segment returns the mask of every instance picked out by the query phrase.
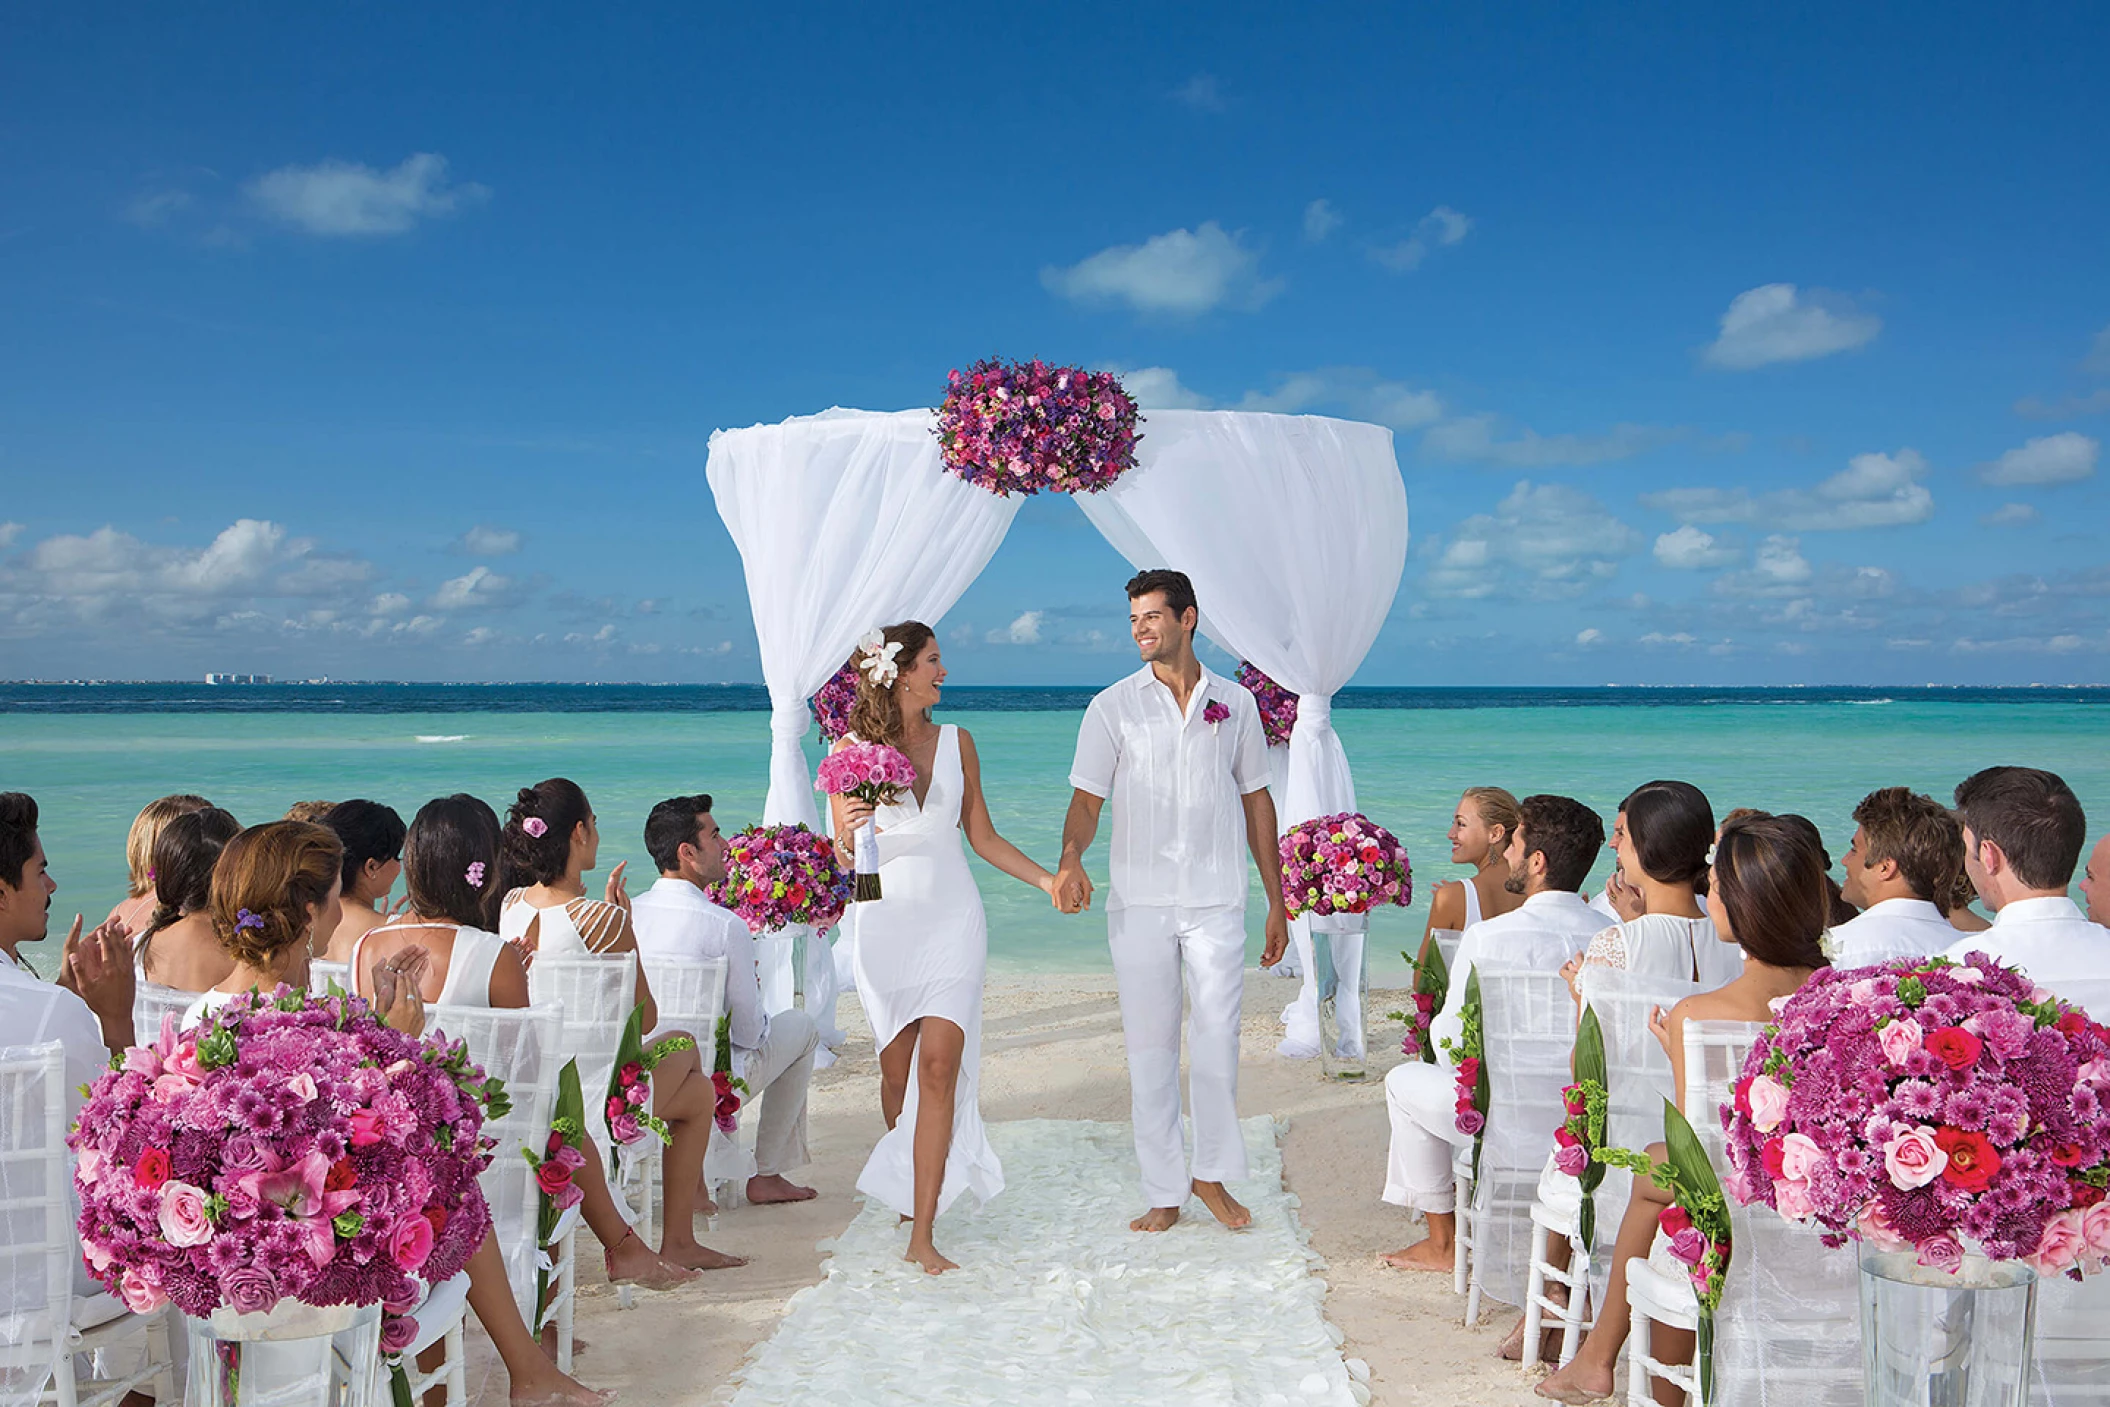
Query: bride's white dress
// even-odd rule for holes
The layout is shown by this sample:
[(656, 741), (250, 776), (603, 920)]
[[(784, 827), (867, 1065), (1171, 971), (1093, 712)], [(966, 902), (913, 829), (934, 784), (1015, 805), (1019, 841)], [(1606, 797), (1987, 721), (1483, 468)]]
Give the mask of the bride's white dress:
[[(927, 795), (920, 807), (911, 793), (877, 811), (882, 899), (850, 906), (847, 922), (854, 941), (858, 989), (878, 1047), (884, 1049), (911, 1021), (938, 1017), (959, 1025), (966, 1038), (955, 1096), (954, 1124), (939, 1203), (941, 1213), (965, 1191), (985, 1203), (1004, 1188), (1001, 1164), (989, 1142), (977, 1100), (982, 1001), (987, 955), (986, 919), (976, 884), (967, 864), (960, 821), (964, 782), (957, 728), (942, 726)], [(857, 1182), (858, 1190), (904, 1215), (913, 1214), (913, 1142), (920, 1091), (912, 1066), (904, 1106), (894, 1128), (880, 1139)]]

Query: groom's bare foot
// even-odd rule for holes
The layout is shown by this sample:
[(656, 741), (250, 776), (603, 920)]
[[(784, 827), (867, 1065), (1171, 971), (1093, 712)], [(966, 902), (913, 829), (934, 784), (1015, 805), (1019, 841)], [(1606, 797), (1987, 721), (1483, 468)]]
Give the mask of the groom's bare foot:
[(800, 1186), (779, 1175), (758, 1175), (747, 1180), (745, 1194), (749, 1204), (764, 1205), (812, 1200), (817, 1194), (814, 1189)]
[(1179, 1221), (1179, 1209), (1175, 1207), (1153, 1208), (1130, 1222), (1131, 1230), (1139, 1232), (1160, 1232), (1168, 1230)]
[(937, 1252), (934, 1246), (927, 1242), (912, 1241), (904, 1256), (904, 1260), (918, 1264), (929, 1275), (935, 1276), (957, 1268), (957, 1264)]
[(1230, 1195), (1222, 1183), (1196, 1180), (1191, 1185), (1193, 1192), (1225, 1227), (1234, 1230), (1244, 1229), (1251, 1224), (1251, 1212)]

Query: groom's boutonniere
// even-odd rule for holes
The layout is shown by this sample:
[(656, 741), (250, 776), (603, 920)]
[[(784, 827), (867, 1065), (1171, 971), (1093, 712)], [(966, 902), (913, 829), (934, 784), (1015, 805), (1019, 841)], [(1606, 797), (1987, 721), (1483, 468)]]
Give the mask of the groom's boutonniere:
[(1211, 726), (1212, 732), (1216, 731), (1219, 725), (1231, 717), (1229, 708), (1220, 701), (1210, 700), (1205, 706), (1202, 715), (1203, 720)]

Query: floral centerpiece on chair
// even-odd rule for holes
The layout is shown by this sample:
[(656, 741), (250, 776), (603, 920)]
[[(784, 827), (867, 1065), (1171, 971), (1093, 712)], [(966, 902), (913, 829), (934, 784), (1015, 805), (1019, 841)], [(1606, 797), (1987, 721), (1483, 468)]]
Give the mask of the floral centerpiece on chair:
[(1285, 831), (1280, 840), (1283, 897), (1289, 916), (1361, 914), (1383, 905), (1412, 903), (1412, 881), (1407, 849), (1396, 837), (1361, 813), (1339, 813), (1300, 823)]
[(1137, 405), (1114, 374), (1046, 364), (1038, 359), (1022, 363), (983, 359), (962, 372), (953, 369), (935, 427), (946, 468), (963, 480), (1003, 496), (1051, 491), (1070, 493), (1102, 491), (1135, 464)]
[(1250, 662), (1240, 661), (1235, 674), (1236, 682), (1252, 693), (1260, 712), (1266, 743), (1270, 748), (1287, 745), (1296, 722), (1298, 710), (1298, 696), (1278, 683)]
[(822, 933), (839, 921), (850, 896), (851, 878), (840, 866), (832, 843), (801, 824), (748, 826), (727, 839), (726, 878), (710, 888), (708, 898), (740, 916), (754, 934), (768, 932), (803, 923)]
[(1401, 955), (1414, 973), (1410, 996), (1411, 1010), (1398, 1010), (1388, 1013), (1388, 1019), (1403, 1022), (1407, 1028), (1402, 1038), (1401, 1051), (1408, 1058), (1434, 1064), (1436, 1053), (1428, 1038), (1434, 1015), (1440, 1010), (1447, 995), (1450, 977), (1441, 949), (1432, 939), (1426, 946), (1426, 956), (1419, 961), (1402, 950)]
[(1665, 1100), (1665, 1161), (1655, 1163), (1646, 1153), (1620, 1148), (1597, 1148), (1591, 1160), (1591, 1167), (1617, 1166), (1651, 1180), (1671, 1194), (1672, 1202), (1658, 1213), (1658, 1226), (1667, 1239), (1668, 1254), (1685, 1265), (1694, 1290), (1697, 1311), (1696, 1352), (1700, 1404), (1715, 1401), (1714, 1366), (1715, 1323), (1733, 1250), (1728, 1205), (1714, 1168), (1690, 1123), (1676, 1106)]

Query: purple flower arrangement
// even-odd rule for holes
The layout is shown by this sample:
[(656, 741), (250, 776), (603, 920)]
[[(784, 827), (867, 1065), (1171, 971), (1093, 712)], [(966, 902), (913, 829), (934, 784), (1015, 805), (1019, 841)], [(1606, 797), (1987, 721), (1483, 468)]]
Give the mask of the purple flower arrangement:
[[(244, 1314), (268, 1312), (287, 1297), (315, 1307), (377, 1304), (406, 1309), (422, 1290), (460, 1272), (491, 1226), (476, 1176), (491, 1159), (482, 1121), (510, 1106), (502, 1087), (469, 1061), (464, 1045), (415, 1038), (387, 1027), (357, 997), (308, 995), (281, 987), (271, 996), (240, 996), (189, 1034), (177, 1035), (172, 1017), (155, 1045), (130, 1049), (96, 1080), (68, 1144), (75, 1152), (83, 1256), (96, 1279), (138, 1313), (172, 1301), (184, 1314), (204, 1318), (223, 1306)], [(397, 1338), (417, 1326), (390, 1323)]]
[(1300, 823), (1284, 833), (1280, 841), (1283, 898), (1290, 916), (1360, 914), (1385, 904), (1409, 905), (1412, 895), (1411, 871), (1406, 848), (1395, 836), (1360, 813), (1342, 813)]
[(840, 867), (833, 844), (803, 825), (751, 825), (728, 838), (726, 858), (727, 877), (708, 891), (711, 900), (741, 916), (753, 933), (773, 932), (793, 924), (806, 924), (823, 933), (838, 922), (850, 897), (851, 876)]
[(1235, 673), (1236, 681), (1252, 693), (1260, 712), (1267, 745), (1271, 747), (1287, 745), (1296, 721), (1298, 709), (1298, 696), (1277, 683), (1251, 663), (1241, 661)]
[(1137, 405), (1114, 374), (1049, 365), (1037, 359), (1019, 364), (984, 358), (964, 372), (952, 370), (935, 428), (947, 469), (963, 479), (998, 495), (1102, 491), (1135, 464)]
[(1850, 1236), (1890, 1250), (1913, 1249), (1920, 1264), (1955, 1270), (1969, 1245), (1995, 1260), (2023, 1259), (2041, 1274), (2080, 1274), (2110, 1264), (2110, 1030), (1980, 952), (1961, 966), (1938, 958), (1816, 974), (1786, 1002), (1753, 1048), (1723, 1120), (1732, 1172), (1730, 1190), (1741, 1202), (1763, 1202), (1791, 1220), (1817, 1222), (1835, 1244)]
[(846, 664), (824, 684), (808, 703), (824, 744), (831, 747), (850, 732), (850, 714), (855, 701), (858, 683), (858, 670), (854, 661)]

